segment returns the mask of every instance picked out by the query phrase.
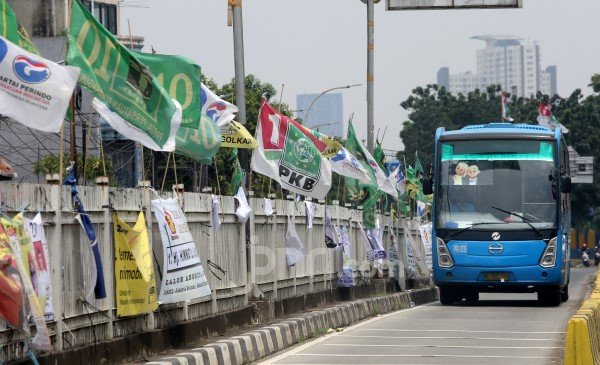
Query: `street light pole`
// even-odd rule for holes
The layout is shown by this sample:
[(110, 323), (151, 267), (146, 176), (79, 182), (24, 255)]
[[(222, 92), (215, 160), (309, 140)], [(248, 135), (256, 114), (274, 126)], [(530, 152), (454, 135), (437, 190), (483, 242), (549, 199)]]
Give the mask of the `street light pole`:
[[(232, 10), (234, 50), (235, 85), (235, 91), (236, 105), (238, 108), (237, 118), (238, 122), (244, 125), (246, 124), (246, 110), (245, 87), (244, 51), (243, 44), (243, 33), (242, 10), (242, 0), (228, 0), (228, 4)], [(249, 172), (250, 166), (248, 153), (246, 149), (241, 149), (239, 153), (241, 167), (244, 171)]]
[(374, 4), (379, 2), (381, 0), (360, 0), (367, 5), (367, 147), (370, 153), (373, 153), (374, 149)]
[(308, 124), (308, 116), (311, 109), (314, 104), (320, 97), (329, 92), (332, 91), (340, 89), (346, 89), (357, 86), (361, 86), (363, 84), (355, 84), (351, 85), (347, 85), (338, 87), (331, 88), (324, 91), (316, 97), (313, 100), (309, 106), (306, 110), (306, 112), (304, 116), (304, 124)]

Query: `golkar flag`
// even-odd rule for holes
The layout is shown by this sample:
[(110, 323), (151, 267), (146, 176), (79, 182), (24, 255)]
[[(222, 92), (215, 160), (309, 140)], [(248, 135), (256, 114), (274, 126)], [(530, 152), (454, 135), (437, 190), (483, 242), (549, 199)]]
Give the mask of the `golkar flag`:
[(256, 138), (258, 142), (258, 146), (254, 151), (252, 158), (252, 170), (270, 177), (275, 180), (285, 189), (302, 195), (324, 199), (331, 186), (331, 167), (329, 161), (321, 155), (327, 146), (325, 142), (321, 141), (306, 130), (296, 121), (279, 113), (263, 100), (261, 104), (258, 124), (256, 130)]
[(0, 114), (7, 116), (31, 128), (47, 132), (59, 132), (60, 128), (79, 75), (79, 69), (75, 67), (61, 66), (27, 51), (0, 36)]

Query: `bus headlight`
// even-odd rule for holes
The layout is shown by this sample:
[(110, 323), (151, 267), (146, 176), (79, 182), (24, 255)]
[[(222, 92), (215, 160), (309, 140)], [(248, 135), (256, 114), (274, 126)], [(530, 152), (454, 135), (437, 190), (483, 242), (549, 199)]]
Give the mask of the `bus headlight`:
[(556, 248), (557, 238), (555, 237), (550, 240), (545, 249), (540, 261), (540, 265), (544, 268), (551, 268), (555, 266), (556, 260), (556, 254), (557, 246)]
[(445, 243), (441, 238), (437, 238), (437, 248), (438, 266), (444, 268), (449, 268), (453, 266), (454, 264), (453, 260)]

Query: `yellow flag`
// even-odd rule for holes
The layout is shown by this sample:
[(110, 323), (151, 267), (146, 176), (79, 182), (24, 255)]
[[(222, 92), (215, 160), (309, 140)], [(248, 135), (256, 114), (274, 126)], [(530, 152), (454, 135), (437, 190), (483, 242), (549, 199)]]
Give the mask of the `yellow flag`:
[(116, 213), (114, 217), (115, 259), (116, 295), (117, 316), (130, 316), (153, 311), (157, 308), (157, 295), (152, 256), (152, 250), (149, 244), (149, 238), (144, 216), (140, 211), (136, 224), (132, 228), (120, 219)]
[(235, 121), (230, 121), (232, 122), (227, 123), (221, 127), (222, 140), (221, 147), (236, 148), (252, 149), (257, 147), (258, 143), (254, 137), (250, 133), (243, 125)]

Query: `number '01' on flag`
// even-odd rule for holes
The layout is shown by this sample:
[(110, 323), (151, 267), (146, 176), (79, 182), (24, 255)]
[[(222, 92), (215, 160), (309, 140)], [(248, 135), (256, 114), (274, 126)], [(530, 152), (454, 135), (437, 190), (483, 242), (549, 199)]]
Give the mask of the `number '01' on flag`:
[(321, 155), (328, 145), (300, 126), (298, 122), (279, 113), (263, 100), (259, 114), (259, 120), (256, 130), (256, 138), (259, 146), (253, 151), (252, 162), (252, 170), (270, 177), (278, 182), (285, 189), (303, 195), (323, 199), (331, 187), (331, 167), (329, 161)]
[(27, 51), (21, 48), (0, 36), (0, 114), (7, 116), (31, 128), (47, 132), (59, 132), (72, 94), (75, 87), (79, 73), (79, 69), (75, 67), (64, 67)]

